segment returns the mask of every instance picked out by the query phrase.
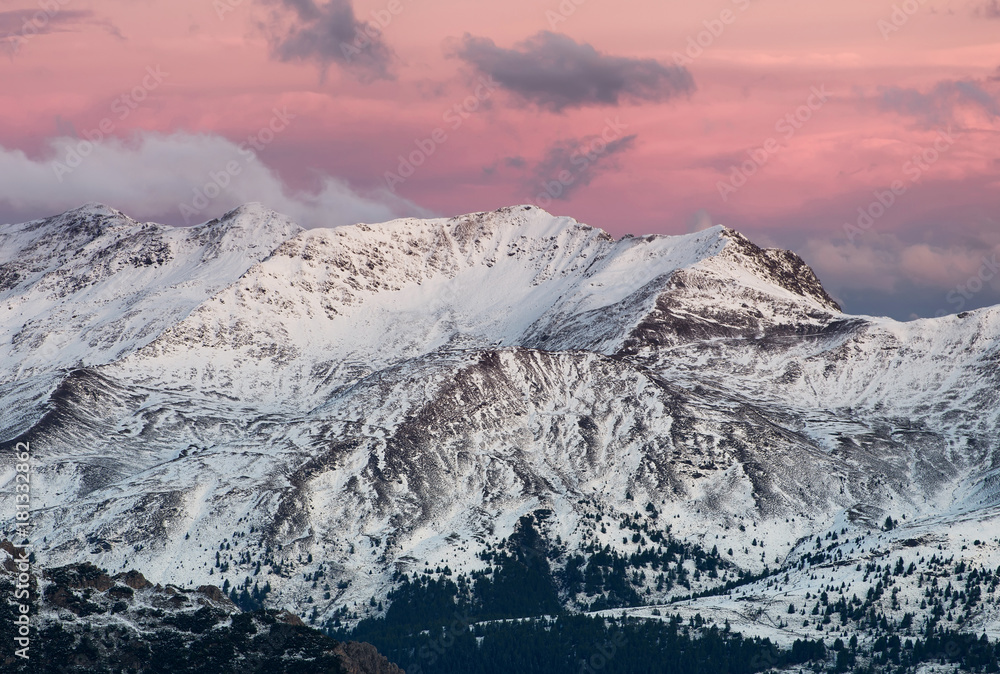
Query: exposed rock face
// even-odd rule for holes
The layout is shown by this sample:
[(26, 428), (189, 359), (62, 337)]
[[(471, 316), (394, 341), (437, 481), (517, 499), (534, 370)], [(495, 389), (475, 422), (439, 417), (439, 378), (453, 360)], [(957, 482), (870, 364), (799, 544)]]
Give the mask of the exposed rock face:
[(337, 652), (343, 656), (344, 671), (348, 674), (405, 674), (403, 670), (391, 663), (374, 648), (371, 644), (355, 642), (346, 642), (338, 646)]

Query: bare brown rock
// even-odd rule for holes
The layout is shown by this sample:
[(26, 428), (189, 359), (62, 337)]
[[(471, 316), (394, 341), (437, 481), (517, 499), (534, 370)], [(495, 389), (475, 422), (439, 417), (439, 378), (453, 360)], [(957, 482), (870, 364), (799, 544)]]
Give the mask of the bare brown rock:
[(345, 671), (349, 674), (405, 674), (404, 670), (389, 661), (386, 657), (379, 653), (372, 644), (360, 642), (346, 642), (339, 644), (335, 652), (339, 655)]

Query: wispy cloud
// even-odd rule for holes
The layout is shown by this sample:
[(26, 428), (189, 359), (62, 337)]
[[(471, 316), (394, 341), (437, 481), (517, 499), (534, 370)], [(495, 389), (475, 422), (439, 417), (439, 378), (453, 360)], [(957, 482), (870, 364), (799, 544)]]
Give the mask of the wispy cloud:
[(0, 11), (0, 45), (12, 55), (17, 52), (22, 43), (36, 36), (68, 32), (78, 32), (89, 26), (96, 27), (119, 39), (125, 39), (118, 27), (108, 19), (98, 16), (95, 12), (88, 10), (41, 10), (34, 8)]
[[(544, 156), (533, 168), (526, 185), (529, 190), (545, 189), (552, 199), (566, 200), (577, 190), (588, 185), (598, 176), (618, 168), (618, 156), (634, 147), (637, 136), (633, 134), (620, 137), (607, 142), (600, 136), (586, 136), (581, 138), (560, 140), (552, 144), (547, 150)], [(560, 181), (561, 186), (559, 190), (548, 190), (547, 185), (552, 181)]]
[(1000, 102), (996, 96), (984, 87), (985, 83), (972, 80), (944, 80), (925, 91), (909, 88), (893, 87), (880, 87), (878, 103), (880, 109), (912, 117), (932, 125), (943, 125), (954, 120), (957, 109), (963, 106), (969, 106), (977, 108), (992, 118), (1000, 117)]
[(989, 19), (1000, 19), (1000, 0), (986, 0), (975, 7), (974, 12), (976, 16)]

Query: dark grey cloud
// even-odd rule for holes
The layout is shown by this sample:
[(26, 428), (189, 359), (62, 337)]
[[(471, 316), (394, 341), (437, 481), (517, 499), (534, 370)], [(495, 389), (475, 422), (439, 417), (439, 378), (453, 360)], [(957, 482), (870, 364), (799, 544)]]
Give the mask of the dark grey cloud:
[(934, 87), (925, 92), (914, 89), (895, 87), (880, 87), (878, 105), (882, 110), (895, 112), (916, 118), (931, 125), (945, 124), (953, 120), (956, 108), (963, 106), (978, 107), (992, 118), (1000, 115), (1000, 103), (996, 95), (984, 88), (983, 83), (972, 80), (946, 80), (937, 83)]
[(498, 47), (491, 39), (467, 35), (455, 54), (484, 74), (491, 76), (507, 89), (526, 101), (557, 112), (567, 109), (595, 105), (619, 105), (623, 102), (660, 102), (695, 91), (695, 84), (688, 70), (682, 66), (666, 65), (652, 59), (635, 59), (604, 54), (588, 44), (578, 43), (564, 35), (543, 31), (510, 49)]
[(579, 189), (588, 185), (600, 175), (619, 168), (618, 156), (634, 147), (637, 136), (632, 134), (605, 140), (608, 136), (597, 135), (557, 141), (548, 148), (544, 156), (534, 167), (525, 185), (532, 194), (539, 192), (555, 200), (565, 200)]
[(124, 39), (119, 29), (113, 23), (89, 10), (68, 10), (62, 9), (58, 11), (36, 8), (29, 9), (9, 10), (0, 11), (0, 47), (12, 55), (25, 43), (36, 36), (65, 32), (77, 32), (88, 26), (95, 26), (120, 39)]
[(296, 12), (299, 18), (304, 21), (315, 21), (322, 17), (322, 13), (313, 0), (284, 0), (284, 4), (290, 9)]
[(384, 41), (378, 27), (371, 23), (359, 21), (349, 0), (329, 0), (322, 5), (313, 0), (264, 0), (277, 9), (271, 25), (265, 27), (271, 38), (273, 57), (284, 62), (311, 62), (318, 65), (324, 77), (330, 65), (336, 65), (351, 73), (362, 82), (394, 79), (390, 69), (395, 56)]

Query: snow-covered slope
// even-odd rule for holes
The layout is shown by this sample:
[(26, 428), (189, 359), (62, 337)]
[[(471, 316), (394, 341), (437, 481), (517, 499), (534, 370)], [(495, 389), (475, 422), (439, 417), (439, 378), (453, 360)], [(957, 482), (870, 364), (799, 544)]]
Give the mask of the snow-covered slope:
[[(446, 565), (461, 572), (484, 567), (478, 553), (508, 537), (522, 514), (545, 511), (546, 533), (571, 552), (596, 543), (627, 554), (651, 545), (642, 534), (622, 536), (626, 521), (722, 553), (730, 566), (721, 579), (701, 576), (691, 589), (708, 589), (738, 573), (797, 564), (816, 536), (848, 528), (854, 537), (875, 535), (885, 516), (939, 530), (975, 511), (986, 527), (997, 523), (1000, 309), (905, 324), (843, 314), (802, 260), (788, 251), (764, 250), (722, 226), (680, 237), (613, 238), (599, 230), (525, 206), (446, 219), (304, 231), (253, 204), (188, 231), (136, 223), (107, 207), (91, 206), (44, 221), (0, 227), (0, 310), (12, 317), (0, 326), (0, 440), (31, 442), (35, 475), (33, 524), (46, 564), (90, 561), (109, 569), (139, 568), (149, 579), (202, 585), (259, 573), (270, 581), (277, 605), (330, 617), (343, 607), (386, 597), (394, 572)], [(300, 579), (320, 571), (335, 588), (331, 594)], [(652, 603), (678, 592), (641, 587)], [(12, 485), (14, 466), (4, 458), (0, 484)], [(0, 502), (12, 511), (13, 489), (4, 488)]]
[[(374, 227), (366, 225), (302, 232), (228, 288), (220, 292), (130, 360), (156, 381), (189, 379), (193, 362), (209, 367), (194, 374), (201, 385), (245, 400), (266, 401), (282, 410), (290, 402), (298, 409), (303, 398), (319, 403), (330, 384), (350, 382), (392, 364), (441, 350), (518, 346), (559, 350), (581, 349), (614, 354), (653, 309), (674, 272), (718, 255), (744, 239), (719, 227), (689, 237), (650, 237), (615, 240), (599, 230), (528, 207), (446, 220), (399, 220)], [(729, 253), (711, 269), (755, 294), (770, 293), (792, 320), (803, 320), (802, 311), (823, 315), (837, 307), (825, 296), (799, 295), (769, 271), (740, 267), (741, 253)]]
[(245, 206), (216, 221), (188, 229), (137, 223), (114, 209), (98, 204), (90, 204), (56, 217), (0, 228), (0, 345), (0, 423), (6, 432), (22, 430), (36, 418), (41, 399), (54, 388), (53, 375), (72, 367), (95, 366), (113, 362), (141, 348), (187, 316), (201, 304), (240, 278), (251, 266), (268, 257), (276, 247), (302, 230), (285, 218), (256, 205)]

